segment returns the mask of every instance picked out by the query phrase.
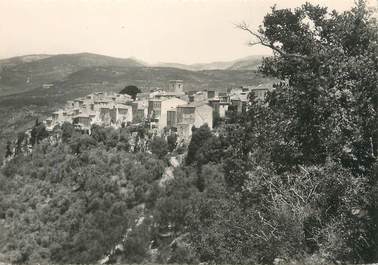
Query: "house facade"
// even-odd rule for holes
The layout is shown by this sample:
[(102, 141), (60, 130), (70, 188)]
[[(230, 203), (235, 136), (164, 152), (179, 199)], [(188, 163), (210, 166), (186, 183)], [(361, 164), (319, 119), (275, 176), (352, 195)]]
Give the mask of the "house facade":
[[(153, 99), (149, 100), (148, 107), (148, 116), (150, 120), (150, 123), (151, 129), (155, 129), (162, 130), (168, 125), (168, 111), (172, 112), (176, 110), (177, 106), (186, 104), (187, 102), (181, 99), (177, 98), (163, 98), (161, 99)], [(170, 113), (169, 116), (171, 120), (171, 113)]]
[(198, 128), (205, 124), (207, 124), (211, 130), (212, 129), (213, 121), (213, 108), (207, 104), (204, 100), (203, 102), (198, 102), (181, 105), (177, 107), (177, 131), (179, 138), (184, 139), (189, 139), (191, 135), (193, 126)]

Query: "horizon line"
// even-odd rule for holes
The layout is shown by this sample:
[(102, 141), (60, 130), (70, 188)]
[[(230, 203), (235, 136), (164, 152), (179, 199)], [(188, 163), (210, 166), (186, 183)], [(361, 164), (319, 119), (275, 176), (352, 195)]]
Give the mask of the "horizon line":
[(162, 64), (177, 64), (189, 66), (201, 64), (221, 63), (226, 62), (232, 62), (244, 59), (249, 57), (256, 56), (265, 57), (272, 56), (272, 54), (263, 53), (259, 54), (252, 54), (242, 57), (235, 57), (237, 58), (226, 60), (228, 59), (222, 59), (203, 62), (196, 62), (188, 63), (173, 61), (164, 61), (150, 62), (143, 59), (141, 59), (135, 56), (124, 57), (92, 52), (82, 51), (84, 52), (78, 52), (56, 53), (35, 53), (25, 54), (10, 56), (6, 57), (0, 56), (0, 61), (2, 60), (6, 60), (30, 56), (47, 56), (70, 55), (91, 54), (96, 55), (110, 57), (118, 59), (130, 59), (141, 62), (148, 65), (152, 66)]

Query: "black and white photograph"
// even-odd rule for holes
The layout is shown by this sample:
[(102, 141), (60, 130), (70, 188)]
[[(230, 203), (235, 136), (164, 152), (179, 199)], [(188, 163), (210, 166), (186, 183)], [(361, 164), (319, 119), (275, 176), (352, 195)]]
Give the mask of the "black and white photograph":
[(378, 265), (378, 0), (0, 0), (0, 265), (170, 265)]

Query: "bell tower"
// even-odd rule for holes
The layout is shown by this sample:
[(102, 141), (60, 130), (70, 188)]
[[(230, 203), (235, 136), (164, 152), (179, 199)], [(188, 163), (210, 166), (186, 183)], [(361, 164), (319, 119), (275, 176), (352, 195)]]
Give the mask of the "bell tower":
[(184, 92), (183, 87), (183, 80), (170, 80), (169, 83), (168, 92), (182, 93)]

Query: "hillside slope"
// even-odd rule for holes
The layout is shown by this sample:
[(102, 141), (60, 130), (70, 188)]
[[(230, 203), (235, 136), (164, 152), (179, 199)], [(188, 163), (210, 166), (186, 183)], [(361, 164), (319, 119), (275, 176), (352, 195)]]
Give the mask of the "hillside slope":
[(5, 67), (3, 66), (8, 67), (17, 65), (17, 64), (30, 62), (47, 58), (52, 56), (53, 55), (43, 54), (32, 54), (34, 55), (30, 55), (18, 56), (4, 59), (0, 59), (0, 68)]
[(102, 66), (136, 67), (142, 66), (140, 63), (132, 59), (123, 59), (88, 53), (81, 53), (79, 54), (67, 54), (48, 56), (33, 56), (34, 60), (25, 60), (26, 56), (21, 58), (17, 57), (6, 60), (2, 60), (0, 72), (0, 95), (5, 95), (14, 94), (31, 90), (40, 86), (45, 83), (49, 83), (53, 82), (62, 81), (69, 75), (73, 73), (89, 67)]
[(113, 91), (118, 92), (127, 85), (136, 85), (145, 91), (156, 87), (165, 88), (169, 80), (176, 79), (182, 79), (184, 82), (184, 87), (185, 91), (196, 90), (211, 89), (221, 91), (227, 90), (227, 88), (245, 85), (256, 85), (270, 81), (257, 72), (246, 70), (242, 71), (232, 70), (220, 70), (190, 71), (181, 69), (158, 67), (122, 67), (108, 66), (106, 67), (90, 67), (73, 73), (67, 76), (64, 80), (55, 82), (53, 87), (49, 88), (38, 87), (24, 92), (0, 97), (0, 105), (12, 107), (22, 107), (30, 105), (45, 106), (51, 104), (57, 107), (65, 101), (97, 91)]

